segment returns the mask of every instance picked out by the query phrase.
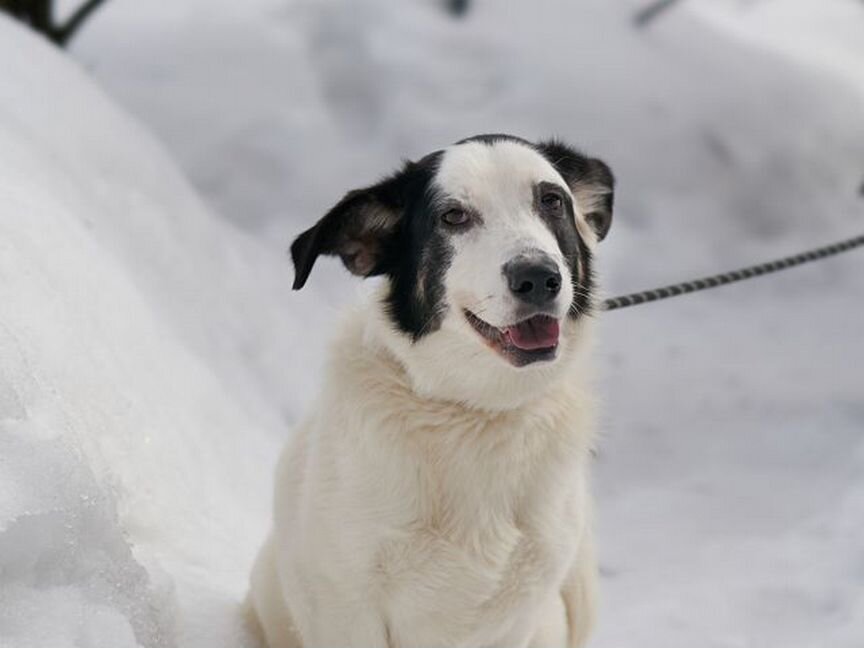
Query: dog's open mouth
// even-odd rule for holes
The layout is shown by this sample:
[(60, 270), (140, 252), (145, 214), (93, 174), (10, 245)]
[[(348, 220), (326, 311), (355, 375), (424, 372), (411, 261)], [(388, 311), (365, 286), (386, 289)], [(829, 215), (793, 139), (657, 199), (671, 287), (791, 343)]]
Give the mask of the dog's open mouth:
[(468, 322), (488, 344), (513, 365), (519, 367), (540, 361), (552, 361), (556, 356), (560, 332), (560, 324), (556, 318), (546, 315), (536, 315), (507, 327), (499, 328), (484, 321), (466, 309), (464, 313)]

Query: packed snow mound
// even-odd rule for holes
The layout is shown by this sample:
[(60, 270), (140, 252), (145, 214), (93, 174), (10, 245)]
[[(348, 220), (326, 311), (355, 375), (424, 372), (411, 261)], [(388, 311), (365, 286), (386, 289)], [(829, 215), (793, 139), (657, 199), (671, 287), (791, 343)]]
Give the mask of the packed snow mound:
[[(0, 364), (0, 644), (6, 648), (76, 648), (190, 645), (241, 645), (236, 607), (243, 594), (251, 556), (265, 529), (269, 496), (269, 474), (291, 404), (275, 396), (281, 349), (262, 340), (287, 339), (304, 323), (266, 296), (268, 283), (286, 279), (283, 262), (210, 215), (159, 146), (131, 120), (118, 111), (76, 66), (34, 35), (4, 20), (0, 20), (0, 57), (5, 62), (0, 97)], [(252, 311), (256, 321), (243, 323)]]

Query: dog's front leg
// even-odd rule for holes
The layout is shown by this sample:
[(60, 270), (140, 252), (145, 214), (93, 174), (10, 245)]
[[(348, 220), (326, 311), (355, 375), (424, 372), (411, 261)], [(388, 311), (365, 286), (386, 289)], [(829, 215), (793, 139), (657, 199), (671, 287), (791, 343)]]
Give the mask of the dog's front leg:
[[(277, 564), (274, 543), (269, 538), (260, 552), (254, 568), (248, 602), (250, 626), (256, 633), (260, 631), (267, 648), (391, 648), (386, 624), (373, 597), (364, 594), (363, 590), (346, 591), (334, 588), (333, 581), (308, 579), (298, 579), (296, 572), (281, 575)], [(356, 585), (360, 588), (363, 581), (357, 581)], [(347, 572), (344, 579), (351, 580)]]
[(594, 626), (596, 611), (597, 566), (595, 556), (592, 531), (588, 529), (583, 536), (578, 555), (564, 584), (561, 593), (566, 610), (568, 629), (568, 648), (579, 648), (584, 646)]

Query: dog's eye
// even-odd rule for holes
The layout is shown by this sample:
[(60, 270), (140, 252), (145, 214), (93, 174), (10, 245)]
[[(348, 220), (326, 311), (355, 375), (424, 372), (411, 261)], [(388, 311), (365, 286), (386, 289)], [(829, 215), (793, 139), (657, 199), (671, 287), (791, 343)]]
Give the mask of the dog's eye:
[(469, 221), (469, 215), (465, 210), (458, 208), (454, 208), (444, 212), (441, 216), (441, 220), (448, 225), (453, 226), (465, 226)]
[(541, 201), (542, 205), (550, 212), (557, 212), (561, 210), (563, 206), (563, 199), (557, 192), (547, 192), (542, 196)]

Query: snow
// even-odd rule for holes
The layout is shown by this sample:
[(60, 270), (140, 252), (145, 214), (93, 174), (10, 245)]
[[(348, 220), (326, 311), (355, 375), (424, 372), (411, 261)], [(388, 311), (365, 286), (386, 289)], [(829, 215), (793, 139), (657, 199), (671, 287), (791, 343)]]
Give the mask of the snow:
[(749, 3), (738, 0), (698, 0), (692, 7), (710, 20), (723, 26), (724, 30), (756, 47), (777, 50), (803, 66), (821, 71), (864, 94), (864, 48), (861, 44), (862, 31), (861, 20), (864, 9), (862, 3), (848, 0), (823, 0), (816, 11), (812, 0), (784, 0), (780, 2), (757, 1)]
[[(0, 347), (4, 359), (0, 371), (2, 471), (0, 506), (0, 644), (18, 646), (170, 646), (173, 634), (209, 645), (231, 640), (252, 554), (266, 526), (270, 472), (291, 402), (267, 398), (269, 377), (278, 373), (280, 349), (262, 340), (289, 339), (304, 322), (274, 297), (289, 278), (281, 260), (212, 217), (159, 146), (134, 123), (117, 111), (89, 79), (48, 47), (4, 21), (0, 23), (7, 73), (0, 88), (0, 135), (3, 208), (0, 214)], [(260, 315), (252, 325), (242, 323), (248, 311)], [(179, 605), (185, 614), (178, 622), (172, 611)]]
[[(367, 290), (334, 263), (321, 263), (306, 290), (290, 294), (291, 271), (283, 252), (292, 238), (348, 189), (378, 178), (398, 162), (476, 132), (511, 131), (530, 137), (557, 134), (608, 160), (619, 175), (618, 208), (603, 260), (605, 285), (616, 294), (768, 258), (857, 233), (862, 229), (864, 8), (856, 0), (757, 2), (692, 0), (640, 31), (631, 26), (636, 2), (478, 2), (464, 21), (452, 21), (433, 0), (266, 0), (153, 3), (112, 0), (83, 30), (70, 51), (86, 72), (16, 26), (0, 19), (0, 302), (0, 644), (4, 648), (251, 647), (237, 614), (252, 556), (266, 527), (272, 462), (314, 394), (328, 335), (344, 304)], [(752, 283), (604, 316), (598, 360), (604, 414), (596, 481), (603, 606), (593, 646), (859, 648), (864, 638), (864, 322), (860, 253)]]

